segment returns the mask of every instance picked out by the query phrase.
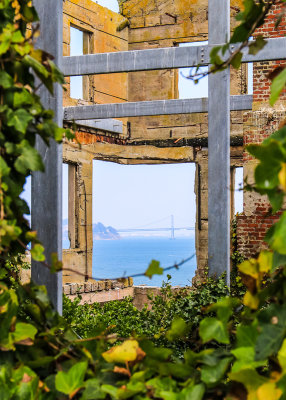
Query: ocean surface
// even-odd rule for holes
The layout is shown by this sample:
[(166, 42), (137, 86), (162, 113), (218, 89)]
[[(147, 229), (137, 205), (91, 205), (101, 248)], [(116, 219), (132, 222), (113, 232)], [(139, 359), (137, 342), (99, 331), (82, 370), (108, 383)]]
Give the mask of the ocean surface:
[[(93, 276), (97, 278), (114, 278), (122, 276), (128, 276), (145, 272), (151, 260), (154, 259), (160, 261), (160, 266), (164, 268), (171, 266), (189, 257), (195, 253), (195, 236), (190, 237), (170, 239), (165, 237), (142, 238), (144, 237), (124, 238), (117, 240), (95, 240), (93, 244)], [(194, 258), (180, 267), (179, 270), (173, 269), (161, 275), (156, 275), (151, 279), (144, 277), (134, 277), (134, 285), (161, 286), (163, 281), (167, 281), (167, 274), (172, 275), (171, 284), (182, 286), (189, 285), (195, 273), (196, 267), (196, 258)]]

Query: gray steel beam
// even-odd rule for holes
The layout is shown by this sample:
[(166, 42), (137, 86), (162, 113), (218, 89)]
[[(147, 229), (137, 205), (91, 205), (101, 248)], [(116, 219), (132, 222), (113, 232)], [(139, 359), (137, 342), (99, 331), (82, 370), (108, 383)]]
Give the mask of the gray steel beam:
[[(68, 57), (63, 57), (63, 69), (65, 76), (74, 76), (128, 72), (180, 68), (209, 64), (209, 53), (214, 46), (209, 45), (186, 47), (175, 47), (156, 49), (94, 54)], [(267, 45), (256, 55), (248, 55), (248, 49), (243, 49), (243, 62), (263, 61), (267, 61), (286, 58), (286, 38), (274, 38), (268, 40)], [(230, 50), (233, 51), (240, 45), (233, 45)], [(225, 58), (229, 57), (230, 53), (226, 53)]]
[(76, 120), (75, 123), (84, 127), (105, 131), (113, 133), (122, 134), (123, 132), (123, 122), (118, 120), (112, 119), (107, 119), (99, 120), (93, 119), (91, 120)]
[(139, 50), (120, 52), (94, 54), (78, 56), (63, 57), (63, 71), (66, 76), (71, 76), (95, 74), (103, 74), (123, 72), (141, 71), (146, 70), (153, 70), (188, 67), (200, 63), (204, 65), (207, 46), (188, 47), (174, 47), (157, 49)]
[[(124, 103), (108, 104), (85, 106), (64, 107), (64, 120), (68, 121), (77, 120), (105, 119), (114, 118), (132, 117), (147, 116), (166, 115), (181, 114), (200, 113), (208, 111), (208, 98), (202, 98), (198, 99), (168, 100), (147, 101)], [(252, 95), (244, 95), (242, 96), (231, 96), (230, 108), (232, 111), (245, 110), (252, 110)], [(215, 96), (215, 100), (219, 103), (217, 99)]]
[[(37, 231), (38, 237), (44, 246), (47, 263), (51, 264), (51, 253), (57, 253), (60, 260), (62, 252), (62, 146), (51, 140), (50, 147), (47, 147), (42, 140), (37, 140), (36, 147), (43, 159), (45, 167), (45, 173), (37, 172), (33, 173), (32, 178), (32, 230)], [(41, 26), (41, 34), (36, 45), (54, 56), (57, 64), (61, 69), (63, 35), (62, 37), (63, 28), (62, 24), (63, 18), (63, 2), (58, 0), (34, 0), (34, 4), (39, 15)], [(45, 267), (40, 263), (32, 261), (32, 280), (38, 284), (45, 285), (52, 302), (58, 312), (62, 314), (62, 273), (51, 274), (49, 269)], [(54, 96), (51, 96), (45, 88), (41, 87), (40, 94), (42, 102), (45, 107), (54, 111), (55, 115), (54, 121), (59, 125), (62, 125), (63, 116), (62, 103), (62, 90), (59, 85), (55, 85), (54, 92)]]
[[(230, 167), (230, 71), (229, 68), (221, 72), (209, 75), (208, 92), (209, 101), (208, 104), (208, 164), (208, 258), (209, 274), (219, 276), (226, 271), (227, 275), (227, 283), (229, 286), (230, 280)], [(209, 27), (209, 44), (214, 45), (228, 41), (230, 34), (230, 0), (209, 0), (208, 5)]]

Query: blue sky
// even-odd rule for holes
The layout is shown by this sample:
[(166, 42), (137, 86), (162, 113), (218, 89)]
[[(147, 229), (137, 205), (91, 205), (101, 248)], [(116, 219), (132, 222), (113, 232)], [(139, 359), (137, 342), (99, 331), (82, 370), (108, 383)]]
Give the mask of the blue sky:
[[(195, 173), (195, 164), (144, 165), (128, 166), (108, 162), (94, 161), (93, 180), (93, 222), (100, 221), (106, 225), (112, 225), (117, 228), (142, 226), (147, 223), (165, 218), (167, 219), (161, 222), (160, 226), (169, 226), (170, 222), (169, 215), (174, 214), (175, 226), (195, 225), (195, 203), (194, 185)], [(206, 77), (197, 85), (182, 76), (188, 74), (188, 69), (180, 70), (179, 87), (180, 98), (199, 97), (207, 97), (208, 84)], [(75, 29), (71, 29), (71, 55), (77, 55), (83, 53), (81, 33)], [(63, 218), (67, 218), (68, 214), (67, 204), (68, 182), (67, 165), (63, 165)], [(73, 77), (71, 84), (71, 93), (74, 98), (82, 98), (82, 77)], [(95, 2), (116, 12), (119, 10), (117, 0), (99, 0)], [(237, 211), (242, 211), (242, 192), (236, 192)], [(30, 203), (30, 179), (28, 179), (23, 197)], [(237, 189), (242, 180), (242, 169), (238, 169), (237, 174)]]

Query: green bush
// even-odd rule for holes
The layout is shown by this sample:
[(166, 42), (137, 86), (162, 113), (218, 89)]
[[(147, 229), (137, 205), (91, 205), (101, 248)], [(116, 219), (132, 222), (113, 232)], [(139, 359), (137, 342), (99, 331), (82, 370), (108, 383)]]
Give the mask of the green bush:
[[(224, 276), (217, 280), (205, 276), (205, 281), (191, 288), (185, 288), (173, 290), (169, 281), (162, 284), (160, 295), (150, 296), (150, 306), (148, 310), (147, 305), (140, 311), (133, 306), (133, 300), (130, 296), (121, 301), (113, 301), (102, 304), (97, 303), (80, 305), (81, 298), (80, 294), (73, 302), (66, 296), (64, 296), (63, 307), (63, 317), (78, 335), (83, 338), (94, 337), (94, 328), (101, 326), (103, 330), (108, 328), (108, 332), (117, 334), (118, 338), (141, 337), (145, 337), (151, 340), (156, 347), (163, 346), (174, 350), (174, 355), (182, 358), (185, 351), (189, 348), (196, 350), (200, 349), (201, 345), (198, 328), (201, 321), (205, 316), (204, 311), (207, 306), (216, 302), (223, 297), (229, 294), (229, 290), (225, 283), (225, 278)], [(181, 340), (170, 341), (166, 338), (166, 334), (171, 327), (172, 322), (176, 318), (182, 318), (188, 326), (188, 334)], [(231, 290), (236, 294), (243, 285), (239, 282), (239, 290), (234, 283)]]

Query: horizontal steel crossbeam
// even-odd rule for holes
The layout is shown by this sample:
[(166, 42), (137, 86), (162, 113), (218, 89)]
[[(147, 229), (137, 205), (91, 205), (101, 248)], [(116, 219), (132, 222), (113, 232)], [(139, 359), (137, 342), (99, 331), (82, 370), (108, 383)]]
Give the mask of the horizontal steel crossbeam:
[[(209, 64), (209, 53), (214, 46), (205, 45), (203, 46), (177, 47), (141, 50), (107, 53), (91, 54), (79, 56), (63, 57), (63, 71), (65, 76), (76, 76), (97, 74), (120, 73), (125, 72), (154, 70), (182, 68)], [(267, 44), (257, 55), (248, 55), (248, 49), (243, 49), (243, 62), (268, 61), (286, 58), (286, 38), (274, 38), (268, 40)], [(240, 45), (232, 45), (230, 50), (233, 51)], [(225, 58), (229, 57), (230, 53), (226, 53)]]
[[(170, 100), (144, 101), (138, 102), (93, 105), (87, 106), (82, 106), (64, 107), (64, 120), (68, 121), (75, 120), (105, 119), (112, 118), (151, 116), (198, 113), (208, 112), (208, 98), (200, 98), (198, 99)], [(252, 109), (252, 95), (230, 96), (230, 107), (231, 111), (248, 110)]]

